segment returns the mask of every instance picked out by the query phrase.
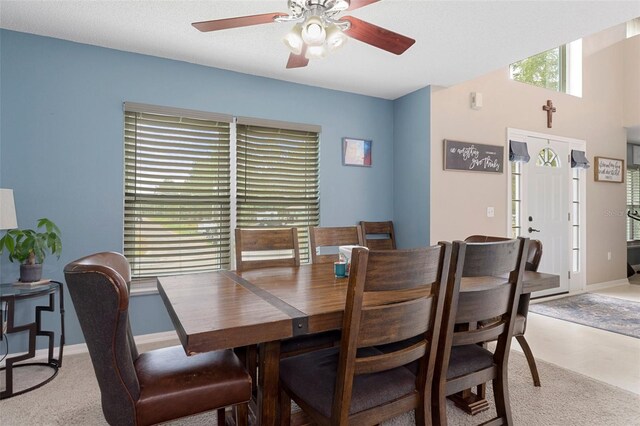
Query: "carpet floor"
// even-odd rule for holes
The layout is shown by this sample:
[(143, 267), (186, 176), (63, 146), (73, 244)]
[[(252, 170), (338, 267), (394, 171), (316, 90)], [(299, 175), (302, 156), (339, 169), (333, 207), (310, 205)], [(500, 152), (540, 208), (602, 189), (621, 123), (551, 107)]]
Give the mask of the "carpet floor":
[(627, 300), (590, 293), (586, 293), (567, 297), (530, 305), (529, 311), (538, 314), (609, 331), (633, 337), (640, 338), (640, 303)]
[[(525, 359), (520, 353), (512, 351), (510, 357), (509, 380), (513, 418), (516, 425), (549, 426), (589, 425), (640, 426), (640, 396), (542, 361), (537, 361), (543, 387), (537, 388), (533, 386)], [(101, 410), (99, 390), (88, 354), (66, 356), (59, 374), (52, 382), (29, 393), (0, 401), (0, 426), (49, 425), (81, 426), (106, 424)], [(495, 416), (491, 386), (487, 386), (491, 409), (474, 417), (468, 416), (448, 402), (447, 412), (450, 425), (475, 425)], [(210, 412), (168, 423), (172, 425), (206, 425), (215, 424), (215, 412)], [(415, 424), (412, 412), (383, 423), (387, 426), (401, 426)], [(142, 346), (141, 351), (150, 349)]]

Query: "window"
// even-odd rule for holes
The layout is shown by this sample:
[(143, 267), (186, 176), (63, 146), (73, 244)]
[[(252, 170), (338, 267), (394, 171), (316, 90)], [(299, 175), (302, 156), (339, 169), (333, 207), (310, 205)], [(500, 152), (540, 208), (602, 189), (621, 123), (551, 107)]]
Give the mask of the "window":
[[(627, 194), (627, 210), (634, 214), (640, 214), (640, 169), (633, 169), (629, 168), (626, 172)], [(640, 221), (637, 221), (627, 216), (627, 241), (640, 240)]]
[(522, 203), (521, 193), (522, 191), (522, 162), (511, 162), (511, 186), (512, 208), (511, 212), (512, 218), (511, 222), (512, 234), (512, 238), (516, 238), (522, 235), (521, 222), (520, 215)]
[(567, 93), (577, 96), (582, 96), (582, 43), (580, 39), (569, 44), (560, 46), (521, 60), (510, 65), (510, 76), (514, 80), (552, 90)]
[(558, 156), (552, 149), (548, 148), (543, 148), (538, 154), (536, 161), (536, 166), (558, 168), (556, 167), (560, 167), (560, 164)]
[(237, 226), (250, 228), (263, 226), (282, 227), (298, 227), (301, 262), (310, 262), (308, 226), (319, 226), (318, 156), (318, 133), (313, 131), (282, 129), (246, 124), (240, 119), (237, 128)]
[(566, 86), (566, 76), (564, 64), (566, 60), (566, 46), (561, 46), (519, 61), (511, 65), (511, 75), (514, 80), (557, 91), (563, 91)]
[(581, 271), (580, 258), (581, 243), (580, 236), (581, 232), (580, 223), (580, 190), (581, 184), (580, 182), (581, 168), (572, 168), (572, 208), (570, 216), (572, 227), (572, 272), (577, 273)]
[(185, 110), (125, 103), (125, 180), (124, 253), (131, 265), (133, 278), (149, 278), (157, 276), (226, 269), (231, 265), (233, 227), (299, 226), (301, 255), (308, 259), (308, 244), (307, 227), (319, 225), (318, 165), (319, 127), (253, 120), (259, 124), (235, 124), (233, 117)]

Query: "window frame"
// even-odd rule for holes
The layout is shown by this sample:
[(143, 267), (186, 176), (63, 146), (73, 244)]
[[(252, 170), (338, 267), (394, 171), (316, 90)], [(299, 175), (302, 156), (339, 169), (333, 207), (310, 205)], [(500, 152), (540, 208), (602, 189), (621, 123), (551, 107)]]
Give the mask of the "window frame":
[[(194, 110), (127, 102), (123, 102), (123, 130), (125, 117), (127, 112), (136, 112), (167, 115), (176, 117), (180, 116), (203, 119), (229, 122), (229, 134), (230, 190), (230, 211), (229, 264), (229, 269), (235, 269), (235, 239), (233, 230), (237, 227), (237, 185), (238, 161), (237, 156), (238, 140), (237, 129), (239, 124), (267, 127), (286, 130), (293, 130), (318, 133), (315, 145), (317, 167), (316, 171), (317, 197), (318, 225), (320, 214), (320, 192), (319, 188), (320, 176), (320, 156), (321, 126), (315, 125), (245, 117), (236, 117), (225, 114), (220, 114)], [(157, 294), (157, 277), (132, 277), (131, 288), (133, 294)], [(124, 224), (125, 190), (124, 169), (123, 172), (123, 210), (122, 245), (124, 253)], [(299, 232), (306, 232), (306, 230), (299, 229)], [(123, 151), (123, 162), (125, 157)]]

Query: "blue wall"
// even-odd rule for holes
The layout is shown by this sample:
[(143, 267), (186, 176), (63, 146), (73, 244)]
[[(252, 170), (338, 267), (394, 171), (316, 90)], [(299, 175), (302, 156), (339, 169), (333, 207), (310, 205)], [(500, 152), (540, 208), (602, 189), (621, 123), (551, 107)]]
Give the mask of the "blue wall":
[[(408, 194), (406, 181), (411, 154), (406, 150), (418, 147), (423, 151), (428, 135), (415, 136), (428, 127), (428, 106), (424, 108), (422, 96), (409, 95), (398, 102), (391, 101), (290, 83), (186, 63), (9, 31), (0, 30), (0, 153), (0, 181), (3, 187), (14, 189), (19, 227), (33, 227), (39, 217), (48, 217), (59, 225), (63, 234), (63, 254), (59, 261), (49, 256), (45, 262), (44, 275), (62, 281), (64, 264), (81, 256), (101, 250), (122, 251), (123, 181), (123, 101), (129, 101), (268, 119), (322, 125), (320, 157), (321, 226), (353, 225), (361, 220), (394, 219), (394, 179), (400, 179), (402, 192)], [(134, 297), (130, 308), (135, 335), (173, 329), (158, 295)], [(346, 136), (373, 139), (373, 164), (371, 168), (341, 166), (341, 139)], [(83, 341), (71, 302), (67, 295), (67, 344)], [(394, 137), (401, 137), (401, 173), (394, 174)], [(17, 276), (18, 267), (2, 256), (3, 281)], [(412, 230), (403, 230), (400, 223), (397, 230), (405, 244), (413, 244)], [(428, 170), (421, 170), (418, 176), (428, 195)], [(419, 117), (417, 128), (404, 117), (405, 111)], [(402, 129), (394, 131), (394, 121), (401, 118)], [(418, 222), (428, 224), (428, 197), (427, 212)], [(428, 165), (428, 156), (420, 159), (419, 166)], [(408, 224), (413, 224), (404, 215), (397, 216)], [(430, 241), (427, 234), (414, 241)], [(418, 103), (421, 112), (410, 111)]]
[(393, 192), (394, 216), (394, 226), (397, 236), (397, 243), (399, 248), (406, 248), (426, 246), (430, 241), (429, 229), (430, 220), (430, 99), (431, 93), (430, 88), (426, 87), (394, 100), (394, 188)]

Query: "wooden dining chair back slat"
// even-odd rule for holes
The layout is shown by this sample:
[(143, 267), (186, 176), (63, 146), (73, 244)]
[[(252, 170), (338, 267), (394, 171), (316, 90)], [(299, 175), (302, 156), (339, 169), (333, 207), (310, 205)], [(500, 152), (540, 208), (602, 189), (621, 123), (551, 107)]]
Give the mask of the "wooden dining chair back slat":
[(372, 250), (396, 250), (396, 244), (394, 228), (392, 221), (381, 221), (377, 222), (361, 221), (360, 224), (362, 231), (365, 246)]
[[(365, 248), (354, 248), (352, 255), (352, 265), (343, 320), (341, 347), (288, 359), (281, 362), (281, 377), (283, 409), (281, 414), (290, 412), (288, 402), (291, 397), (317, 424), (376, 424), (407, 411), (415, 410), (417, 424), (427, 424), (431, 418), (429, 401), (442, 315), (451, 250), (449, 242), (426, 248), (389, 251), (370, 251)], [(407, 341), (392, 351), (381, 352), (376, 346)], [(405, 366), (414, 362), (418, 362), (417, 375)], [(283, 425), (289, 420), (285, 414)]]
[[(434, 379), (434, 394), (432, 399), (434, 424), (447, 425), (445, 397), (492, 380), (497, 414), (495, 422), (512, 425), (507, 378), (508, 357), (522, 283), (526, 255), (528, 248), (529, 239), (520, 239), (483, 243), (468, 243), (457, 241), (453, 243), (452, 264), (449, 274), (442, 327)], [(496, 350), (492, 353), (480, 344), (497, 339)], [(478, 323), (489, 319), (493, 319), (486, 327), (477, 328)], [(486, 284), (482, 277), (493, 276), (492, 284)], [(503, 282), (496, 285), (495, 277), (502, 278)], [(465, 277), (465, 291), (460, 290)]]
[(252, 269), (280, 266), (300, 266), (300, 258), (297, 228), (266, 228), (250, 229), (236, 228), (235, 235), (236, 270), (240, 272)]
[[(364, 245), (360, 225), (355, 226), (339, 227), (309, 227), (310, 245), (312, 263), (316, 264), (321, 263), (332, 263), (338, 260), (338, 247), (344, 245)], [(334, 252), (322, 254), (318, 253), (320, 247), (332, 247)]]
[[(529, 366), (533, 381), (535, 386), (541, 386), (537, 365), (532, 351), (525, 337), (531, 293), (521, 294), (519, 300), (514, 335), (522, 348)], [(543, 252), (542, 241), (535, 239), (529, 241), (529, 247), (526, 259), (525, 270), (534, 272), (538, 271)], [(473, 235), (465, 239), (466, 242), (485, 242), (504, 241), (509, 239), (504, 237), (481, 235)]]

